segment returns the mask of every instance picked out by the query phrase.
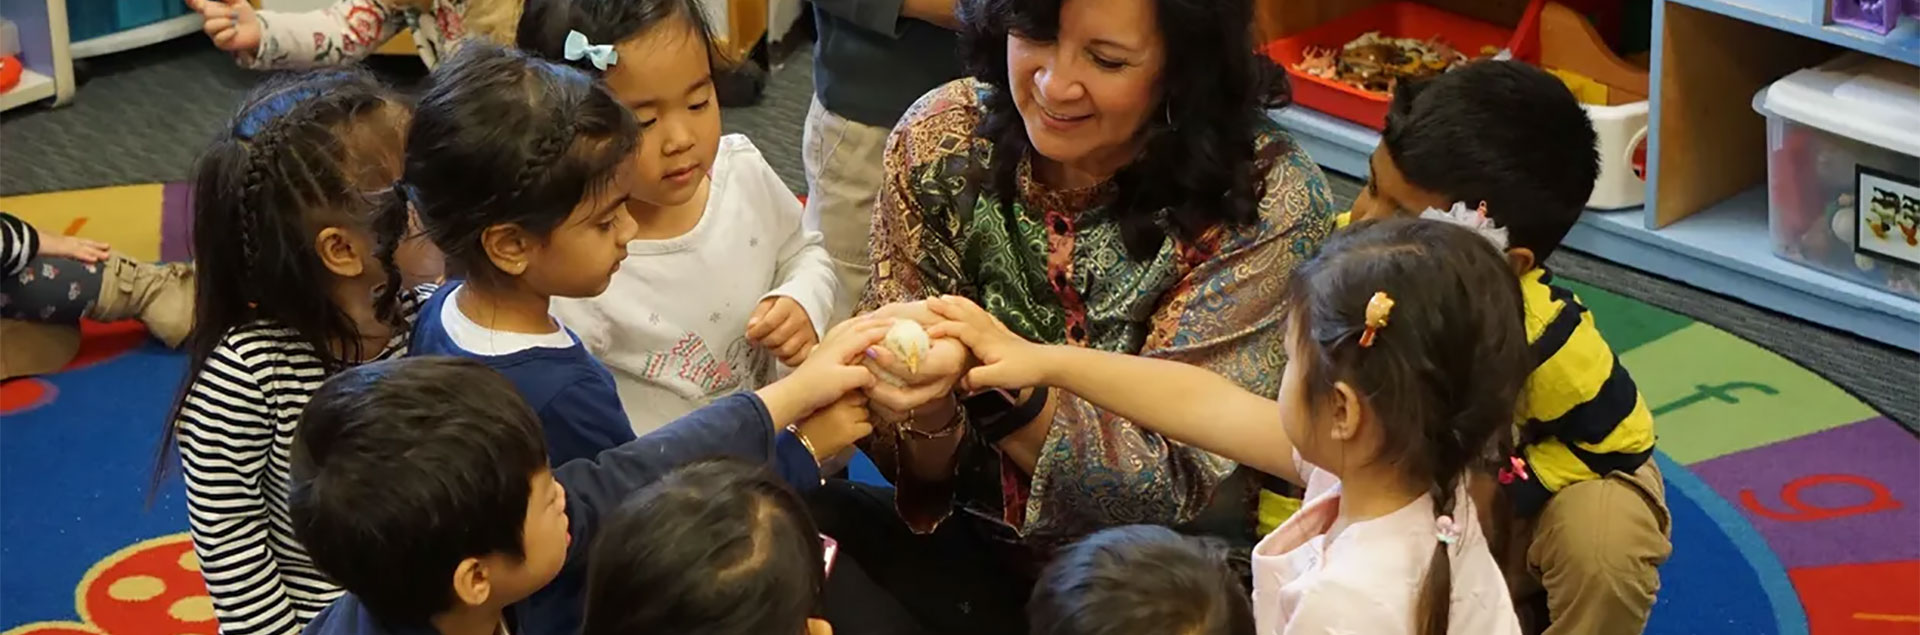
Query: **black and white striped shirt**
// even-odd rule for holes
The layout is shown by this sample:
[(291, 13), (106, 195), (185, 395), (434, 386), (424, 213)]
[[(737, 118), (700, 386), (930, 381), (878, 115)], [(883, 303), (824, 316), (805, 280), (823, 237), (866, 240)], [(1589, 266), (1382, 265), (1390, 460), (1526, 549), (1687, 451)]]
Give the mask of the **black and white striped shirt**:
[[(307, 401), (329, 375), (312, 348), (293, 330), (268, 320), (230, 329), (189, 388), (176, 423), (187, 490), (190, 527), (205, 583), (213, 600), (221, 631), (225, 635), (292, 635), (342, 593), (317, 570), (293, 534), (288, 511), (290, 452), (298, 419)], [(405, 356), (412, 326), (423, 296), (411, 295), (400, 305), (405, 322), (375, 359), (382, 360)]]
[(39, 252), (39, 238), (35, 229), (24, 221), (10, 214), (0, 212), (0, 275), (11, 276), (16, 275), (25, 270), (29, 262)]

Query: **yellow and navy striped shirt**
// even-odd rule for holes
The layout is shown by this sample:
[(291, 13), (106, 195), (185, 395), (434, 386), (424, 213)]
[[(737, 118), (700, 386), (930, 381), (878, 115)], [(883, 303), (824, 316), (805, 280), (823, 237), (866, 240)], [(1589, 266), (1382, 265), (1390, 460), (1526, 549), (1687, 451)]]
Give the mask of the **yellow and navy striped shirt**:
[(1595, 327), (1592, 315), (1569, 289), (1552, 285), (1552, 273), (1542, 266), (1521, 275), (1527, 334), (1537, 364), (1526, 381), (1515, 431), (1530, 476), (1505, 485), (1518, 513), (1526, 516), (1537, 512), (1554, 492), (1574, 483), (1596, 479), (1613, 471), (1633, 472), (1650, 458), (1655, 440), (1652, 415), (1636, 384)]

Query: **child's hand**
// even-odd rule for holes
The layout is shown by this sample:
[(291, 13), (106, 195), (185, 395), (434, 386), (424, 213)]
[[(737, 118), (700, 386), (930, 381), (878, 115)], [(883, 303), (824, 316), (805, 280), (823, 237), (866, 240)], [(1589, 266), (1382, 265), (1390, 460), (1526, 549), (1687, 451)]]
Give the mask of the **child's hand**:
[(969, 392), (978, 392), (990, 389), (1021, 389), (1045, 383), (1051, 369), (1045, 354), (1046, 346), (1029, 342), (1009, 330), (997, 319), (969, 299), (957, 296), (942, 296), (928, 301), (928, 308), (947, 320), (931, 327), (928, 332), (931, 337), (956, 339), (969, 348), (979, 364), (967, 373), (961, 386)]
[(248, 0), (185, 0), (189, 7), (203, 17), (203, 31), (220, 50), (251, 57), (261, 43), (262, 29), (254, 9)]
[(796, 367), (804, 363), (816, 342), (814, 326), (803, 308), (792, 298), (780, 296), (762, 300), (754, 310), (747, 325), (746, 336), (750, 341), (771, 351), (787, 366)]
[(851, 391), (874, 385), (875, 378), (858, 360), (871, 355), (868, 350), (883, 338), (891, 325), (888, 321), (857, 318), (835, 326), (826, 337), (790, 375), (757, 391), (772, 416), (776, 427), (784, 427), (839, 399)]
[(79, 237), (39, 233), (40, 256), (66, 258), (89, 264), (97, 263), (109, 257), (110, 246), (106, 243)]
[(862, 392), (856, 390), (849, 392), (837, 401), (805, 418), (797, 426), (798, 432), (810, 443), (817, 462), (823, 462), (841, 453), (858, 441), (870, 435), (873, 431), (866, 398)]

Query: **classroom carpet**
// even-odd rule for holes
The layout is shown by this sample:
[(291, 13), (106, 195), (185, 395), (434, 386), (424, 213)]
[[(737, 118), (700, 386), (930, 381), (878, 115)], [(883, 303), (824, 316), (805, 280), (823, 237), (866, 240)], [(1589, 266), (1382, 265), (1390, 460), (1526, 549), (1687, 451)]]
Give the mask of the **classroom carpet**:
[[(1660, 440), (1656, 458), (1665, 473), (1674, 547), (1648, 634), (1920, 634), (1920, 442), (1914, 434), (1813, 372), (1713, 326), (1617, 294), (1570, 282), (1591, 309), (1599, 328), (1632, 373), (1657, 417)], [(184, 496), (176, 474), (149, 489), (164, 416), (182, 379), (186, 358), (147, 338), (136, 324), (87, 324), (83, 355), (60, 374), (0, 383), (0, 635), (191, 635), (217, 632), (185, 528)], [(189, 191), (171, 182), (0, 198), (0, 206), (41, 227), (106, 240), (138, 259), (184, 260)], [(86, 210), (116, 210), (112, 219), (92, 217)]]

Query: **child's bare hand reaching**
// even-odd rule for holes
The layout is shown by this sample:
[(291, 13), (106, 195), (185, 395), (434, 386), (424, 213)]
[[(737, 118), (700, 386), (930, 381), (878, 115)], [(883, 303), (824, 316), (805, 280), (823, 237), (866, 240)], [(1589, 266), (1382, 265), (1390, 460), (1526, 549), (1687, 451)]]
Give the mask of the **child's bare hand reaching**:
[(101, 262), (110, 256), (110, 247), (107, 243), (79, 237), (44, 233), (39, 233), (39, 254), (43, 256), (66, 258), (89, 264)]
[(752, 342), (772, 352), (787, 366), (797, 367), (806, 361), (811, 350), (817, 342), (814, 327), (804, 308), (791, 298), (782, 296), (763, 299), (755, 309), (748, 322), (746, 336)]
[(873, 432), (865, 394), (856, 390), (848, 393), (837, 401), (805, 418), (796, 427), (800, 435), (808, 442), (817, 462), (824, 464)]
[(786, 377), (756, 391), (768, 409), (777, 427), (785, 427), (842, 398), (852, 391), (872, 386), (876, 380), (872, 373), (858, 361), (872, 354), (867, 351), (882, 339), (891, 326), (889, 321), (857, 318), (836, 325), (794, 371)]
[(946, 320), (931, 327), (928, 332), (931, 338), (956, 338), (970, 350), (979, 363), (967, 373), (961, 386), (969, 392), (978, 392), (994, 388), (1016, 390), (1047, 383), (1047, 379), (1054, 370), (1045, 345), (1029, 342), (1005, 327), (1001, 322), (971, 300), (958, 296), (944, 296), (926, 301), (928, 308)]
[(203, 31), (220, 50), (249, 57), (258, 49), (262, 39), (262, 28), (254, 9), (248, 0), (185, 0), (189, 8), (200, 14), (203, 20)]

